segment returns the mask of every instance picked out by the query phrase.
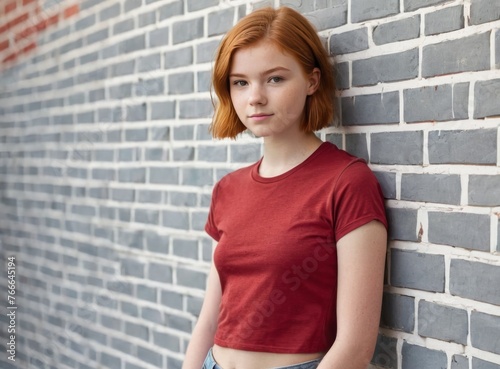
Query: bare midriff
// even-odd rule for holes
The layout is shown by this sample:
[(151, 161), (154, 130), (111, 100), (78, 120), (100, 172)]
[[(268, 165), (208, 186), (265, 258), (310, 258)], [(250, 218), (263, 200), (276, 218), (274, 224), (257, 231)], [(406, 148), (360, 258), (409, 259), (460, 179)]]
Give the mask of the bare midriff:
[(216, 345), (214, 345), (212, 351), (214, 358), (218, 365), (224, 369), (268, 369), (293, 365), (317, 359), (322, 357), (325, 353), (275, 353), (248, 351), (233, 349)]

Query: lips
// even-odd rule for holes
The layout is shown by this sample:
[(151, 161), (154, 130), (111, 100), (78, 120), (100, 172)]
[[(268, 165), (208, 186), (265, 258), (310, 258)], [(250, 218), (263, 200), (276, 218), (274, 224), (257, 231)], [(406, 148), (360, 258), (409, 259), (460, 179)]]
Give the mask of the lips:
[(271, 116), (273, 114), (258, 113), (257, 114), (253, 114), (248, 117), (250, 118), (263, 118)]

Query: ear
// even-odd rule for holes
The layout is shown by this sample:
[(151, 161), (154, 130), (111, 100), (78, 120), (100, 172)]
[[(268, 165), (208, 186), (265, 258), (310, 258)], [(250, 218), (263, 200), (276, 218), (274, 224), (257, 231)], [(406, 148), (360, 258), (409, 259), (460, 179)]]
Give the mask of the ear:
[(307, 94), (310, 95), (314, 94), (319, 87), (321, 76), (321, 72), (319, 68), (314, 68), (312, 72), (308, 75), (308, 79), (309, 83), (308, 87)]

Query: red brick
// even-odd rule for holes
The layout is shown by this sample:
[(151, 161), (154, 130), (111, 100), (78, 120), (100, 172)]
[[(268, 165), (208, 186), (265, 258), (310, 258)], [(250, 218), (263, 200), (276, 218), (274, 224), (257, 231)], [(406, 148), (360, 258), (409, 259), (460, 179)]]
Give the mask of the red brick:
[(65, 19), (70, 17), (74, 15), (79, 13), (79, 5), (77, 4), (74, 5), (69, 7), (65, 9), (63, 13)]
[(26, 46), (21, 50), (21, 53), (26, 53), (30, 51), (31, 50), (35, 49), (37, 46), (36, 42), (34, 41), (32, 42)]
[(17, 3), (18, 2), (14, 1), (6, 5), (5, 6), (5, 14), (7, 14), (16, 9), (17, 7)]
[(0, 51), (2, 51), (8, 48), (9, 46), (9, 40), (5, 40), (1, 42), (0, 43)]

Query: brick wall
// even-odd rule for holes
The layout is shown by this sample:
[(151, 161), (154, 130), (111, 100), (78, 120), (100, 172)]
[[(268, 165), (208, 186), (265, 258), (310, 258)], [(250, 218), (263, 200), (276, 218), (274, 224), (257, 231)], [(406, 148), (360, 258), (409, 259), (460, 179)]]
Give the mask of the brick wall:
[[(1, 368), (99, 368), (126, 369), (179, 368), (202, 301), (211, 253), (211, 240), (203, 231), (213, 184), (229, 171), (256, 161), (261, 155), (260, 142), (245, 134), (236, 141), (212, 141), (207, 131), (212, 111), (209, 89), (211, 61), (221, 35), (252, 8), (272, 3), (293, 6), (307, 16), (317, 27), (337, 61), (343, 128), (322, 130), (321, 137), (367, 160), (383, 186), (391, 226), (383, 312), (373, 368), (408, 369), (500, 369), (500, 131), (500, 3), (496, 0), (363, 0), (259, 1), (232, 0), (10, 1), (0, 7), (0, 214), (1, 285), (0, 360)], [(16, 257), (16, 362), (8, 361), (7, 257)]]

